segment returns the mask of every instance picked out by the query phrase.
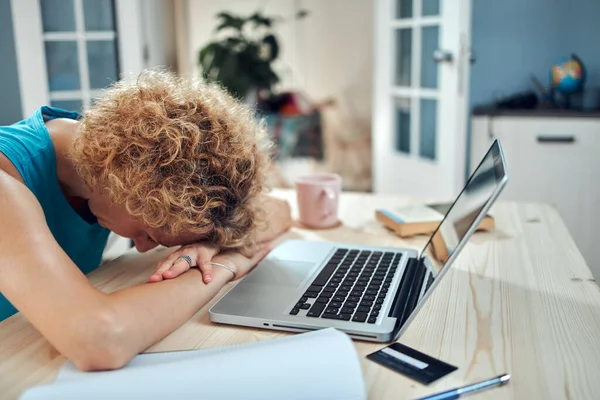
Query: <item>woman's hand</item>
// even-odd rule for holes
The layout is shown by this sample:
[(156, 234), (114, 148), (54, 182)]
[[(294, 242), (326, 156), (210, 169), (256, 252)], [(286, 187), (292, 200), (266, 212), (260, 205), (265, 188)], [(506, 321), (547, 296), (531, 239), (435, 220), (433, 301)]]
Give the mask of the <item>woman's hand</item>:
[[(209, 283), (212, 279), (212, 266), (210, 262), (219, 251), (218, 247), (200, 243), (184, 246), (170, 254), (167, 258), (159, 262), (157, 268), (148, 280), (149, 283), (158, 282), (167, 279), (173, 279), (187, 271), (192, 267), (198, 267), (202, 273), (203, 279), (205, 283)], [(192, 262), (191, 266), (186, 259), (179, 257), (188, 256)]]

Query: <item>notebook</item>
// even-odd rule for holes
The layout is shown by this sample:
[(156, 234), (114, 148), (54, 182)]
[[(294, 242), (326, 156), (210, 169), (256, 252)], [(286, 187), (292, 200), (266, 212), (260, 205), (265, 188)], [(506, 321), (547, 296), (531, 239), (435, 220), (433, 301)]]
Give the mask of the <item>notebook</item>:
[(361, 367), (354, 345), (346, 334), (332, 328), (281, 338), (228, 347), (211, 349), (143, 354), (137, 356), (121, 370), (101, 372), (81, 372), (68, 360), (62, 367), (53, 383), (29, 389), (21, 396), (21, 400), (48, 399), (129, 399), (133, 398), (156, 399), (176, 398), (181, 399), (306, 399), (365, 399), (366, 395)]

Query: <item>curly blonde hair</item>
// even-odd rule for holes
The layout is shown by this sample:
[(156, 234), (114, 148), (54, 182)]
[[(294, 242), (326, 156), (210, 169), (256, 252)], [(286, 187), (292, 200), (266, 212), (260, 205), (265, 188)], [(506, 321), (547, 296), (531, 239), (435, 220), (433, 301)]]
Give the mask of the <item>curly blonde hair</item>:
[(73, 143), (70, 153), (79, 174), (92, 191), (107, 191), (114, 204), (125, 206), (129, 214), (144, 221), (149, 227), (165, 229), (168, 235), (191, 234), (203, 241), (230, 248), (248, 247), (254, 244), (252, 232), (262, 221), (257, 196), (266, 189), (266, 172), (270, 162), (270, 142), (264, 127), (249, 108), (236, 101), (217, 85), (180, 78), (169, 72), (158, 70), (146, 70), (134, 80), (121, 80), (110, 87), (82, 117), (80, 131)]

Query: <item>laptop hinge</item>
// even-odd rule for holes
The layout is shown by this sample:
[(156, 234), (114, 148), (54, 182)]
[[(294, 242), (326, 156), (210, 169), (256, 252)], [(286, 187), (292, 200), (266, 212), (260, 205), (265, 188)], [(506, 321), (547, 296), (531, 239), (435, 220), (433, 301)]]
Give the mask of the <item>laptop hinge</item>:
[(399, 286), (393, 301), (393, 307), (387, 316), (396, 318), (396, 324), (394, 330), (395, 333), (401, 328), (416, 307), (423, 283), (427, 270), (422, 258), (411, 258), (408, 262)]

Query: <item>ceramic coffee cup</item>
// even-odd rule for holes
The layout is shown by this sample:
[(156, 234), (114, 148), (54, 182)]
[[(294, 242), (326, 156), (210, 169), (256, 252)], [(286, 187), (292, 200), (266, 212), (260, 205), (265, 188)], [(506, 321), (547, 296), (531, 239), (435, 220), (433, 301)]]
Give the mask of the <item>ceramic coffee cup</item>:
[(299, 212), (299, 222), (303, 225), (309, 228), (319, 229), (330, 228), (339, 225), (338, 214), (339, 195), (342, 189), (342, 177), (336, 174), (313, 174), (298, 178), (295, 182)]

